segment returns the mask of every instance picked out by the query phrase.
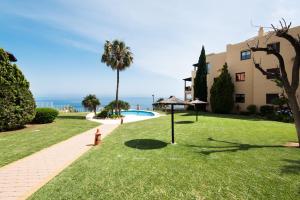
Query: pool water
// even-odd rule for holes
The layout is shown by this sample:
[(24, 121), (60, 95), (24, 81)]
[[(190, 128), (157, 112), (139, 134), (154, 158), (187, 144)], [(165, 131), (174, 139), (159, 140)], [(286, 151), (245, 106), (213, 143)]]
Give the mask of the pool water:
[(135, 116), (155, 116), (154, 113), (146, 111), (134, 110), (129, 110), (125, 111), (121, 111), (121, 115), (126, 116), (132, 115)]

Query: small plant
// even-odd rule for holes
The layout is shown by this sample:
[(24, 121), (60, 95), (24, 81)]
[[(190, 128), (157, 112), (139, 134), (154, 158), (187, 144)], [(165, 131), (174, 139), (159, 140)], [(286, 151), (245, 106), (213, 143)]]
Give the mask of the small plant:
[(250, 112), (248, 113), (253, 115), (256, 114), (257, 110), (257, 106), (253, 104), (247, 106), (247, 111)]
[(123, 116), (118, 114), (114, 114), (110, 115), (110, 118), (115, 119), (121, 118), (125, 116)]
[(33, 123), (43, 124), (48, 123), (52, 123), (58, 115), (59, 113), (58, 111), (52, 108), (37, 108), (36, 110), (36, 114), (34, 120), (33, 118)]
[(269, 105), (264, 105), (260, 107), (260, 112), (262, 116), (266, 116), (274, 114), (274, 107)]
[(95, 116), (99, 117), (97, 118), (105, 118), (109, 117), (109, 111), (105, 109), (103, 110)]

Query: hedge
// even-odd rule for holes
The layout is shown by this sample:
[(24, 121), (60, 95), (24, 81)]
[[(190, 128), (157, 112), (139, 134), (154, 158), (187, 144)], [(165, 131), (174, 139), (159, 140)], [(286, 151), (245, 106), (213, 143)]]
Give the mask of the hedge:
[(42, 124), (49, 123), (53, 122), (58, 115), (60, 113), (56, 110), (51, 108), (37, 108), (36, 110), (36, 114), (34, 119), (33, 122), (33, 123), (37, 123)]

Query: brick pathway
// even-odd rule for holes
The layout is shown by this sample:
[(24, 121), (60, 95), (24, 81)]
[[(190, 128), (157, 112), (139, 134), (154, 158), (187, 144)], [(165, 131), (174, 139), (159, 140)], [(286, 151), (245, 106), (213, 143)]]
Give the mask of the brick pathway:
[(97, 128), (99, 128), (103, 138), (114, 130), (119, 125), (115, 124), (113, 125), (105, 124), (90, 130), (47, 148), (36, 153), (0, 168), (0, 200), (6, 200), (25, 199), (27, 198), (59, 173), (92, 147), (95, 132)]

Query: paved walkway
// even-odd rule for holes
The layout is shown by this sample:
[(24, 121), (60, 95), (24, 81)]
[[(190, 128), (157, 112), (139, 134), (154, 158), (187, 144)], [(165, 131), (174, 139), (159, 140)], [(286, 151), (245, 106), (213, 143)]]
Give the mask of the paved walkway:
[(0, 168), (0, 200), (7, 200), (26, 199), (50, 180), (57, 175), (74, 161), (91, 148), (94, 140), (94, 135), (97, 128), (99, 128), (103, 138), (114, 130), (119, 125), (115, 124), (105, 124), (97, 127), (59, 143), (31, 155)]

